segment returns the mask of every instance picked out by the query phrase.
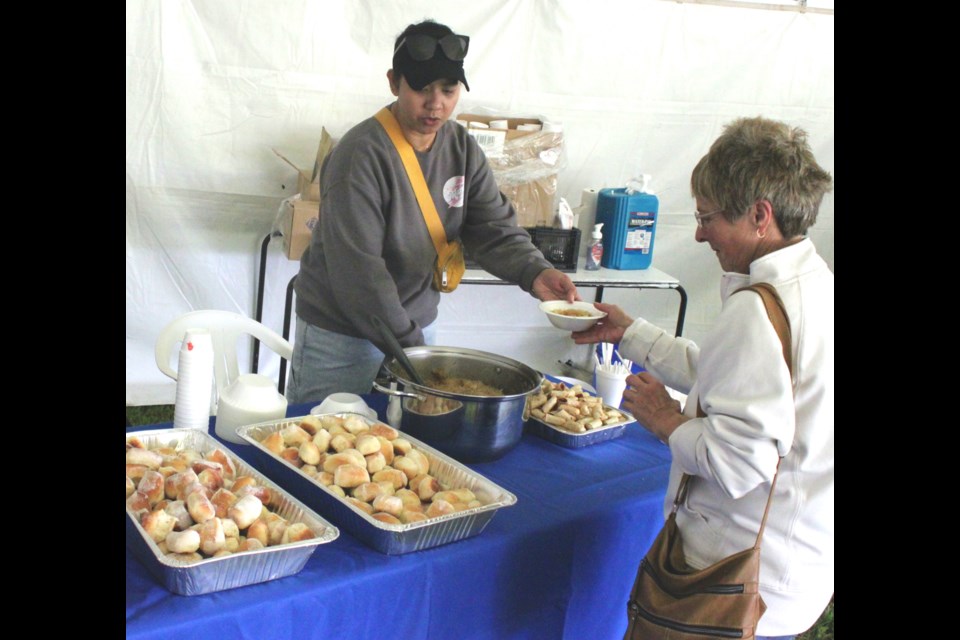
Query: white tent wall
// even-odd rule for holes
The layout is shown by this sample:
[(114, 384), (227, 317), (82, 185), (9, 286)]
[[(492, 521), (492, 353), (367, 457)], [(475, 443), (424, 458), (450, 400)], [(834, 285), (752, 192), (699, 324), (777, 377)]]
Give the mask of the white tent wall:
[[(254, 317), (261, 241), (273, 230), (279, 204), (296, 191), (296, 172), (273, 153), (274, 148), (302, 168), (311, 168), (323, 126), (336, 138), (392, 100), (386, 78), (394, 39), (407, 24), (430, 17), (472, 37), (465, 69), (472, 91), (463, 91), (457, 111), (540, 117), (563, 124), (566, 162), (558, 176), (559, 194), (576, 208), (584, 189), (623, 186), (628, 178), (647, 172), (661, 200), (652, 266), (679, 279), (689, 296), (684, 335), (697, 340), (718, 316), (720, 267), (708, 246), (695, 243), (689, 173), (728, 121), (740, 116), (765, 115), (805, 128), (817, 158), (829, 172), (834, 168), (834, 20), (832, 12), (773, 10), (758, 4), (680, 2), (661, 0), (174, 0), (128, 0), (126, 26), (126, 404), (172, 404), (176, 385), (157, 370), (152, 349), (162, 327), (175, 317), (195, 309), (226, 309)], [(548, 372), (563, 373), (562, 361), (586, 362), (587, 347), (577, 347), (538, 312), (536, 300), (513, 286), (465, 286), (442, 298), (437, 342), (505, 354)], [(673, 331), (680, 299), (675, 291), (606, 289), (603, 298)], [(279, 238), (270, 243), (266, 264), (263, 323), (281, 332), (287, 285), (300, 264), (284, 257)], [(834, 261), (834, 198), (829, 194), (809, 235), (832, 269)], [(259, 372), (277, 377), (280, 362), (272, 352), (261, 350)], [(250, 368), (250, 348), (241, 349), (241, 368)], [(591, 220), (580, 220), (585, 249)]]

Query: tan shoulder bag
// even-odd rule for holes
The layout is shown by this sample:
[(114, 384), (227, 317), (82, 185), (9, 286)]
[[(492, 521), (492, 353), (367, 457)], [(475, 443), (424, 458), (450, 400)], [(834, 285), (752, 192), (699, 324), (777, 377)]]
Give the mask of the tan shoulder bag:
[[(685, 473), (679, 485), (670, 516), (641, 563), (627, 604), (628, 626), (624, 640), (704, 640), (708, 638), (755, 638), (757, 624), (766, 607), (759, 592), (760, 547), (779, 470), (779, 460), (759, 530), (754, 546), (725, 558), (702, 570), (694, 570), (686, 564), (681, 536), (676, 523), (676, 511), (686, 498), (691, 476)], [(736, 290), (752, 290), (761, 295), (768, 315), (781, 341), (786, 364), (792, 375), (791, 338), (790, 324), (781, 300), (773, 287), (764, 282)], [(698, 418), (705, 415), (698, 403)]]

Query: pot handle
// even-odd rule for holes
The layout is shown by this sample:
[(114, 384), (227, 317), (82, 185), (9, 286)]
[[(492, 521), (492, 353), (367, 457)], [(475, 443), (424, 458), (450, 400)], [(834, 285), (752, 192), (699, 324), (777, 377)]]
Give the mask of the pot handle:
[(390, 389), (383, 386), (374, 379), (373, 384), (374, 388), (382, 393), (392, 396), (413, 398), (422, 402), (426, 400), (425, 396), (418, 394), (407, 392)]

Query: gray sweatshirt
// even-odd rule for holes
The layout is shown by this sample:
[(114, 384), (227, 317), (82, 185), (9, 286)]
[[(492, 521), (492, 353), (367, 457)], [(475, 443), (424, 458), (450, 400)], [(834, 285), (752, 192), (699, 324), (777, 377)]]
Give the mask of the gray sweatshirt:
[[(348, 131), (325, 160), (321, 170), (320, 220), (303, 255), (295, 285), (297, 314), (307, 322), (324, 329), (366, 339), (383, 348), (383, 342), (369, 318), (375, 314), (384, 320), (405, 347), (423, 344), (422, 328), (436, 320), (441, 293), (431, 287), (436, 251), (399, 154), (380, 123), (371, 116)], [(431, 150), (416, 153), (449, 242), (460, 238), (472, 257), (488, 272), (529, 292), (536, 277), (551, 265), (517, 223), (514, 208), (499, 189), (482, 150), (462, 126), (450, 120), (439, 130)]]

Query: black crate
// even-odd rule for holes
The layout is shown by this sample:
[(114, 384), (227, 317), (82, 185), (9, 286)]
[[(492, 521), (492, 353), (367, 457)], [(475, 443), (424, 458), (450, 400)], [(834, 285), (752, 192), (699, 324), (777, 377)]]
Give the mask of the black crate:
[[(524, 229), (529, 233), (534, 244), (557, 269), (564, 272), (575, 272), (577, 268), (577, 259), (579, 254), (580, 240), (580, 229), (574, 229), (568, 230), (544, 227), (525, 227)], [(467, 268), (480, 268), (479, 264), (464, 249), (464, 257)]]
[(581, 231), (576, 228), (570, 230), (545, 227), (524, 227), (530, 235), (533, 242), (544, 255), (546, 259), (552, 263), (554, 267), (563, 272), (575, 272), (577, 268), (577, 262), (579, 254)]

